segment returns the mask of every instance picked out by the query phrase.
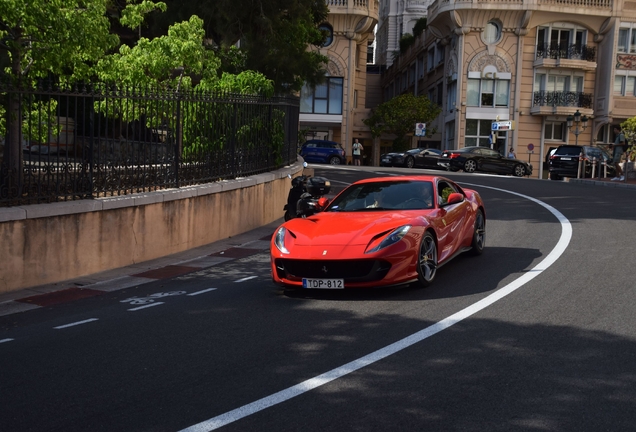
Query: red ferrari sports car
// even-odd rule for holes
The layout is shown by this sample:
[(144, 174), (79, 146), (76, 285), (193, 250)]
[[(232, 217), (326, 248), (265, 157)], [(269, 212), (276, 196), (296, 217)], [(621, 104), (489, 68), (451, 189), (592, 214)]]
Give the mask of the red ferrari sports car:
[(438, 268), (462, 252), (469, 251), (477, 255), (483, 252), (485, 244), (485, 209), (481, 198), (476, 191), (462, 188), (451, 180), (438, 176), (398, 176), (366, 179), (353, 183), (324, 205), (321, 211), (306, 217), (293, 219), (283, 224), (275, 231), (270, 247), (273, 282), (288, 288), (333, 289), (393, 286), (417, 282), (426, 287), (433, 282)]

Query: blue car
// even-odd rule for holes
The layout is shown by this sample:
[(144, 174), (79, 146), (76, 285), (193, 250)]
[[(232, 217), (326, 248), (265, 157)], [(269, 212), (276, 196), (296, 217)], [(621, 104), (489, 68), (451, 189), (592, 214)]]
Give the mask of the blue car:
[(332, 141), (322, 140), (308, 140), (301, 146), (300, 155), (306, 162), (313, 163), (327, 163), (333, 165), (346, 164), (345, 151), (341, 144)]

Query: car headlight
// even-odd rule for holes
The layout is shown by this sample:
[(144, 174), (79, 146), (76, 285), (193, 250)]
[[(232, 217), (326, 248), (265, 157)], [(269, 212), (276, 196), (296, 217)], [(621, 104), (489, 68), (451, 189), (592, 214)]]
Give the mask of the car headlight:
[(277, 248), (280, 252), (284, 254), (289, 254), (290, 252), (288, 250), (285, 246), (285, 239), (287, 232), (286, 228), (282, 227), (281, 227), (276, 231), (274, 242)]
[(411, 227), (410, 225), (404, 225), (394, 230), (382, 239), (377, 245), (373, 246), (374, 243), (370, 244), (371, 248), (364, 253), (371, 253), (376, 252), (382, 249), (392, 245), (398, 242), (407, 234)]

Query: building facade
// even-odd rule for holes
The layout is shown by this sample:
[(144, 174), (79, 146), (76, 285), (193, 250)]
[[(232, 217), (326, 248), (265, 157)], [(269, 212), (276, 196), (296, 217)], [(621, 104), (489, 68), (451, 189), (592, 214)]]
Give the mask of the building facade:
[[(427, 29), (406, 52), (402, 53), (382, 77), (384, 101), (406, 91), (427, 95), (444, 109), (434, 125), (434, 134), (427, 139), (429, 146), (450, 149), (473, 145), (491, 146), (503, 154), (511, 145), (519, 158), (530, 161), (534, 167), (533, 177), (547, 178), (545, 162), (550, 150), (566, 143), (604, 146), (614, 141), (613, 127), (636, 114), (636, 2), (623, 0), (554, 0), (470, 1), (436, 0), (427, 11)], [(583, 122), (568, 127), (568, 117), (588, 118), (585, 128)], [(504, 127), (493, 133), (493, 123)]]
[(384, 0), (381, 2), (376, 42), (377, 64), (388, 67), (392, 65), (395, 53), (400, 51), (399, 43), (400, 39), (404, 34), (408, 33), (412, 34), (413, 28), (418, 20), (422, 17), (426, 16), (428, 5), (429, 7), (434, 0)]
[[(328, 57), (327, 78), (325, 83), (314, 88), (306, 86), (301, 90), (300, 133), (304, 139), (324, 139), (340, 142), (346, 150), (347, 160), (351, 161), (351, 145), (356, 138), (365, 146), (365, 156), (369, 159), (372, 142), (370, 131), (361, 121), (369, 116), (369, 110), (367, 102), (367, 66), (368, 48), (374, 37), (374, 29), (377, 23), (379, 6), (379, 0), (325, 0), (329, 7), (328, 20), (320, 26), (329, 36), (324, 46), (320, 49), (320, 53)], [(379, 88), (379, 76), (375, 81)]]

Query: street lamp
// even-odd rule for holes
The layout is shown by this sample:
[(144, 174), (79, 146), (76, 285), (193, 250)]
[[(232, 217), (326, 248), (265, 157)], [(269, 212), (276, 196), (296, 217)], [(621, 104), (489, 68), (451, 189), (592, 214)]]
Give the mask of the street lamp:
[[(569, 130), (575, 134), (575, 143), (578, 147), (578, 137), (587, 127), (588, 118), (584, 114), (583, 117), (577, 108), (577, 110), (574, 115), (575, 116), (569, 115), (567, 118), (567, 126)], [(581, 164), (585, 164), (583, 157), (583, 153), (581, 149), (581, 154), (579, 158), (577, 178), (581, 178), (581, 171), (582, 169)], [(575, 130), (572, 130), (573, 125), (575, 125)]]
[[(577, 110), (574, 115), (569, 115), (567, 118), (567, 126), (569, 130), (575, 134), (575, 144), (578, 145), (578, 137), (587, 127), (588, 117), (584, 115), (582, 116), (578, 109)], [(573, 126), (576, 126), (575, 130), (571, 131)]]

